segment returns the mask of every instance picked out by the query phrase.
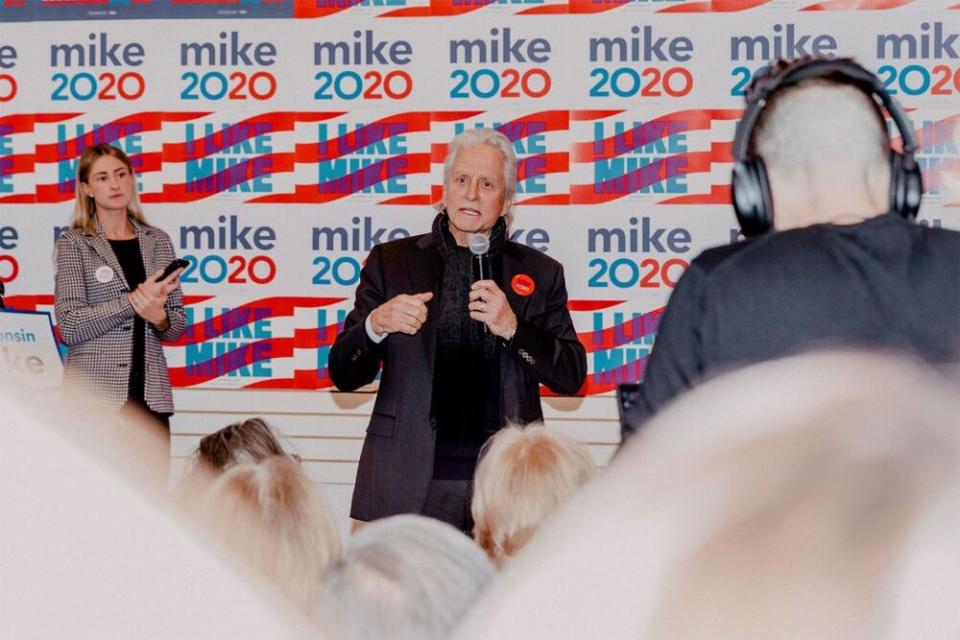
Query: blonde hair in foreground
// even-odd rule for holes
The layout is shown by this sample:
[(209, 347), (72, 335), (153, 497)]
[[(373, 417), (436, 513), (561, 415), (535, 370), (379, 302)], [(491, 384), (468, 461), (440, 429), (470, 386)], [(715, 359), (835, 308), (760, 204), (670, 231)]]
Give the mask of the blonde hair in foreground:
[(541, 424), (532, 424), (525, 427), (510, 426), (499, 431), (486, 444), (477, 467), (471, 509), (475, 521), (474, 538), (498, 566), (518, 551), (535, 532), (541, 522), (592, 476), (594, 467), (586, 448), (573, 438), (546, 428)]
[(200, 500), (200, 517), (206, 520), (215, 536), (229, 549), (244, 560), (254, 569), (270, 579), (298, 604), (306, 608), (310, 605), (326, 568), (340, 556), (341, 544), (334, 517), (325, 499), (295, 461), (285, 456), (275, 456), (256, 464), (245, 463), (234, 466), (213, 481)]
[(605, 471), (574, 495), (520, 554), (458, 630), (456, 640), (496, 638), (735, 638), (739, 640), (865, 638), (869, 639), (960, 638), (960, 397), (955, 370), (949, 378), (920, 363), (875, 353), (844, 351), (813, 353), (755, 365), (708, 380), (666, 407), (624, 446)]

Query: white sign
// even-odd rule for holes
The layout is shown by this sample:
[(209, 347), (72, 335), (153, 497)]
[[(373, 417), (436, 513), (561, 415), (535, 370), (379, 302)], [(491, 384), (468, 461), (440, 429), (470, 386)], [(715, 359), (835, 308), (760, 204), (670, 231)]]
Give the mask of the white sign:
[(25, 386), (51, 388), (59, 387), (62, 381), (63, 367), (53, 331), (51, 316), (46, 312), (29, 312), (9, 310), (0, 310), (0, 377)]

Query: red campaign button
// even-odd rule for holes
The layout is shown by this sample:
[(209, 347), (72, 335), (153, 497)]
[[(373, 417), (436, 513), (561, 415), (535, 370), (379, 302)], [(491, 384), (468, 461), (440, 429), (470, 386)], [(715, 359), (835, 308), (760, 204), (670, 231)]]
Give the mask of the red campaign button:
[(511, 285), (513, 291), (517, 294), (525, 297), (533, 294), (536, 288), (534, 280), (528, 274), (517, 274), (512, 278)]

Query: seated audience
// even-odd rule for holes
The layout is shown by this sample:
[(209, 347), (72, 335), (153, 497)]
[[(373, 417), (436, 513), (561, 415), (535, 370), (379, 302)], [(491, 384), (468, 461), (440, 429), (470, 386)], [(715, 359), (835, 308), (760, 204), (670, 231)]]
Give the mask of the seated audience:
[(270, 457), (287, 455), (274, 429), (261, 418), (251, 418), (231, 424), (203, 437), (193, 455), (186, 472), (177, 487), (176, 492), (182, 500), (193, 500), (202, 489), (218, 475), (227, 469), (238, 463), (258, 463)]
[(252, 418), (232, 424), (201, 438), (195, 456), (217, 471), (222, 471), (235, 464), (247, 462), (257, 463), (269, 457), (287, 455), (273, 429), (261, 418)]
[(533, 638), (738, 638), (960, 638), (960, 444), (960, 397), (942, 375), (916, 362), (868, 353), (820, 352), (763, 363), (706, 382), (667, 407), (623, 447), (606, 470), (574, 495), (530, 542), (471, 611), (454, 639)]
[(535, 532), (542, 521), (579, 487), (589, 480), (594, 470), (593, 463), (584, 445), (570, 437), (539, 424), (524, 427), (512, 426), (498, 432), (485, 445), (476, 471), (472, 504), (472, 514), (475, 522), (474, 538), (498, 567), (502, 566), (506, 559), (515, 554)]
[(198, 534), (197, 529), (169, 508), (166, 489), (155, 486), (155, 477), (142, 471), (167, 460), (167, 435), (150, 424), (139, 425), (119, 414), (69, 400), (58, 392), (20, 389), (0, 380), (0, 488), (0, 639), (50, 638), (91, 639), (136, 638), (318, 638), (306, 619), (283, 599), (272, 595), (254, 575), (240, 574)]
[(313, 484), (297, 462), (286, 456), (274, 456), (256, 464), (244, 463), (235, 465), (213, 481), (199, 498), (197, 514), (227, 548), (246, 561), (252, 569), (271, 580), (296, 603), (306, 608), (313, 602), (324, 571), (340, 554), (341, 544), (334, 516), (322, 493)]
[(317, 621), (327, 637), (339, 640), (440, 640), (446, 637), (494, 576), (494, 568), (479, 548), (467, 537), (450, 525), (422, 516), (402, 515), (379, 520), (362, 528), (352, 538), (341, 559), (328, 570), (317, 600)]

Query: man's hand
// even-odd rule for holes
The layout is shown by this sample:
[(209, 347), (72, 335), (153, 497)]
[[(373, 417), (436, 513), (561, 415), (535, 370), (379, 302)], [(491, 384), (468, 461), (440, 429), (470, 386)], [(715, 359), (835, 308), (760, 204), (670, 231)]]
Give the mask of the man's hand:
[(398, 332), (410, 335), (416, 334), (426, 320), (428, 311), (426, 304), (433, 296), (433, 292), (422, 292), (414, 294), (400, 294), (375, 309), (371, 314), (371, 327), (376, 334), (380, 335)]
[(468, 308), (470, 317), (487, 325), (491, 333), (503, 339), (510, 340), (517, 329), (517, 319), (508, 302), (504, 293), (493, 280), (482, 280), (474, 283), (469, 294)]
[(152, 324), (157, 330), (164, 331), (170, 325), (164, 306), (169, 294), (180, 286), (179, 276), (184, 269), (178, 269), (163, 280), (157, 280), (163, 274), (163, 269), (159, 269), (151, 275), (132, 292), (128, 294), (128, 298), (136, 314)]

